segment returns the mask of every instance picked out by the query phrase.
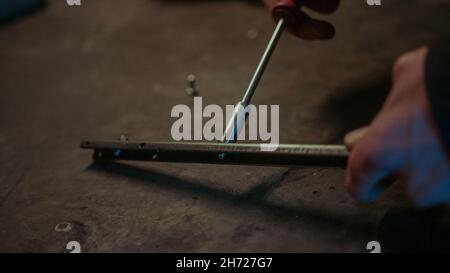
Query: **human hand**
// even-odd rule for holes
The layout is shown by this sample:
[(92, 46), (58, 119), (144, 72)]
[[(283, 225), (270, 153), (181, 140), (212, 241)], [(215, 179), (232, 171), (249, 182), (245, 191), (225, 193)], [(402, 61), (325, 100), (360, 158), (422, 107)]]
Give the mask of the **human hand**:
[(441, 204), (450, 204), (450, 165), (449, 156), (436, 128), (427, 95), (425, 80), (425, 62), (428, 50), (424, 47), (404, 55), (398, 58), (393, 68), (393, 87), (382, 109), (373, 121), (370, 126), (353, 131), (345, 137), (345, 143), (351, 152), (347, 172), (346, 185), (349, 191), (358, 199), (364, 202), (374, 201), (384, 189), (383, 181), (397, 179), (404, 187), (411, 200), (419, 206), (424, 207)]
[(278, 20), (281, 16), (287, 20), (287, 30), (294, 35), (305, 40), (318, 40), (316, 39), (324, 40), (334, 38), (335, 30), (333, 25), (328, 22), (311, 18), (301, 8), (306, 7), (317, 12), (324, 14), (329, 14), (335, 11), (339, 7), (340, 0), (265, 0), (266, 6), (272, 14), (275, 20)]

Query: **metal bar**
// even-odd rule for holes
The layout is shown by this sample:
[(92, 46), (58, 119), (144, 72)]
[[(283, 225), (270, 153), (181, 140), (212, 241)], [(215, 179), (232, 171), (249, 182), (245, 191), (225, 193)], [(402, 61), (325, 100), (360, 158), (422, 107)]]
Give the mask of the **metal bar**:
[(280, 144), (275, 151), (261, 151), (261, 144), (233, 144), (194, 142), (142, 142), (120, 141), (85, 141), (80, 144), (82, 149), (89, 149), (94, 150), (93, 160), (121, 160), (144, 161), (174, 162), (183, 163), (229, 164), (236, 165), (288, 166), (309, 166), (340, 167), (345, 168), (347, 163), (348, 152), (345, 146), (339, 145), (294, 145)]
[[(247, 89), (242, 100), (235, 106), (237, 107), (241, 106), (245, 109), (249, 105), (252, 98), (264, 73), (272, 55), (283, 32), (285, 27), (285, 21), (282, 17), (278, 22), (276, 27), (271, 37), (259, 63)], [(235, 142), (241, 128), (239, 127), (245, 126), (246, 117), (242, 118), (242, 122), (238, 121), (238, 115), (243, 113), (238, 111), (234, 111), (232, 116), (228, 122), (226, 129), (222, 138), (222, 142)]]

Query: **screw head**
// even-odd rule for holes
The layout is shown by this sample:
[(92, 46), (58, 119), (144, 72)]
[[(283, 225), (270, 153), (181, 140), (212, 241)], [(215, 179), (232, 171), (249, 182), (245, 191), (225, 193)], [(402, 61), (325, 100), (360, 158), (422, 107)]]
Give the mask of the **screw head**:
[(187, 87), (186, 90), (186, 94), (190, 96), (194, 96), (196, 92), (194, 88), (190, 87)]
[(187, 77), (187, 79), (188, 83), (192, 83), (196, 81), (196, 76), (193, 74), (189, 74)]
[(114, 155), (115, 157), (119, 157), (121, 155), (122, 151), (121, 149), (117, 149), (114, 151)]

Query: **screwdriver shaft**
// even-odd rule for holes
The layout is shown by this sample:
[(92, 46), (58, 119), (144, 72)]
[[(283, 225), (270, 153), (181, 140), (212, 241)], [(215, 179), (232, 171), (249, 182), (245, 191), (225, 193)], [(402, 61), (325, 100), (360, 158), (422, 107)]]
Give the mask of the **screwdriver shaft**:
[(259, 63), (252, 79), (247, 89), (242, 102), (243, 106), (246, 107), (250, 102), (263, 75), (272, 55), (283, 32), (285, 27), (285, 21), (282, 17), (278, 22), (273, 34)]
[[(241, 107), (244, 109), (249, 105), (252, 98), (264, 73), (267, 66), (280, 38), (281, 37), (285, 27), (285, 21), (282, 17), (278, 22), (276, 27), (270, 40), (259, 63), (247, 89), (242, 100), (235, 107)], [(245, 118), (239, 119), (238, 115), (242, 114), (242, 111), (236, 110), (228, 122), (225, 132), (222, 138), (222, 142), (235, 142), (241, 128), (239, 127), (245, 126)]]

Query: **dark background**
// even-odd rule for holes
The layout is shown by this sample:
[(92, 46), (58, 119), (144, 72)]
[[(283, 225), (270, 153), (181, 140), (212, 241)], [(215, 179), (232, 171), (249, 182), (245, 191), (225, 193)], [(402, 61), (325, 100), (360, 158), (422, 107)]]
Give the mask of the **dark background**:
[[(374, 205), (357, 204), (346, 192), (344, 186), (345, 170), (317, 168), (278, 168), (235, 166), (214, 166), (156, 163), (116, 163), (93, 165), (90, 152), (78, 149), (80, 141), (94, 138), (115, 139), (124, 133), (132, 139), (170, 140), (170, 109), (177, 104), (192, 104), (192, 99), (184, 92), (187, 74), (194, 73), (205, 104), (234, 104), (241, 98), (273, 28), (273, 23), (267, 11), (256, 1), (218, 1), (82, 0), (81, 7), (69, 7), (65, 1), (53, 0), (36, 12), (3, 24), (0, 30), (0, 252), (64, 252), (68, 240), (80, 241), (83, 252), (248, 252), (364, 252), (367, 241), (380, 240), (384, 250), (433, 249), (435, 242), (442, 241), (435, 231), (443, 226), (434, 223), (448, 218), (413, 210), (398, 186), (391, 189)], [(306, 42), (284, 34), (254, 99), (253, 104), (280, 104), (281, 143), (340, 143), (345, 132), (369, 122), (380, 107), (389, 89), (391, 66), (396, 57), (406, 51), (429, 43), (449, 29), (450, 0), (383, 1), (382, 7), (369, 7), (364, 0), (342, 1), (341, 10), (328, 18), (336, 25), (337, 35), (332, 41)], [(64, 222), (71, 224), (67, 231), (56, 232), (55, 227)], [(257, 32), (257, 38), (249, 38), (248, 31)]]

